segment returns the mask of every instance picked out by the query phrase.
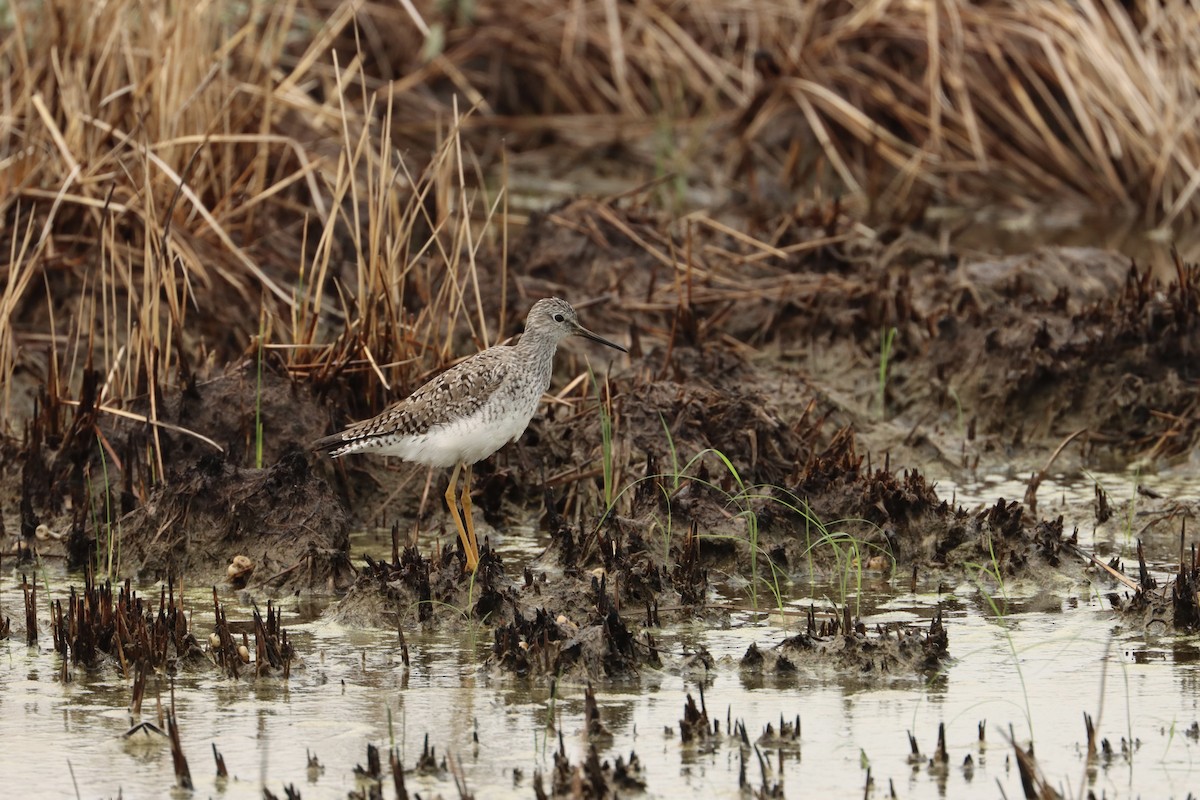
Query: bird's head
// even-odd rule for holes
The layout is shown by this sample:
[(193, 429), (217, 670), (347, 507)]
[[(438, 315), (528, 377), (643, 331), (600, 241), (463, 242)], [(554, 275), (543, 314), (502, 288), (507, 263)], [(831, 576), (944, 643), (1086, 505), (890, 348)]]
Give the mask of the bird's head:
[(526, 324), (526, 335), (549, 336), (557, 343), (570, 336), (582, 336), (626, 353), (627, 349), (588, 330), (579, 323), (576, 311), (570, 304), (559, 298), (545, 298), (535, 303), (529, 313)]

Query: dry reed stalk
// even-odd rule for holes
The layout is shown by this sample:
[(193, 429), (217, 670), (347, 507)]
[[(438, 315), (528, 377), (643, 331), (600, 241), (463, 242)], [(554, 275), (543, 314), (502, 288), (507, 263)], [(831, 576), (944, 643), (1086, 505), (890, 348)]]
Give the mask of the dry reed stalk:
[[(476, 165), (472, 181), (467, 179), (467, 159), (461, 139), (462, 117), (456, 117), (419, 174), (392, 149), (390, 109), (382, 118), (379, 149), (373, 152), (365, 131), (357, 139), (343, 138), (343, 159), (331, 187), (335, 210), (320, 232), (309, 272), (317, 276), (306, 284), (303, 304), (305, 324), (292, 326), (297, 358), (288, 364), (295, 372), (310, 372), (319, 386), (343, 374), (369, 373), (368, 385), (385, 388), (417, 382), (434, 369), (444, 367), (459, 349), (453, 336), (464, 321), (479, 348), (490, 343), (479, 285), (477, 254), (485, 239), (475, 228), (490, 229), (504, 193), (484, 205), (470, 187), (481, 183)], [(319, 340), (330, 335), (324, 288), (329, 285), (339, 233), (353, 244), (353, 267), (338, 284), (342, 331), (325, 345)], [(364, 412), (388, 399), (373, 391), (376, 400)], [(474, 210), (481, 205), (482, 223), (476, 223)], [(397, 184), (409, 191), (396, 193)]]

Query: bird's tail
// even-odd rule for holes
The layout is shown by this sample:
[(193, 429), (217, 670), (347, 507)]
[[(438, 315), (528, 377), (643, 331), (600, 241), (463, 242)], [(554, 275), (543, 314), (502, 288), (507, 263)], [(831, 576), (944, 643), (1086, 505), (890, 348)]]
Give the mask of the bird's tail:
[(313, 441), (309, 446), (310, 450), (321, 453), (329, 457), (335, 458), (353, 451), (355, 447), (355, 440), (345, 438), (344, 432), (339, 432)]

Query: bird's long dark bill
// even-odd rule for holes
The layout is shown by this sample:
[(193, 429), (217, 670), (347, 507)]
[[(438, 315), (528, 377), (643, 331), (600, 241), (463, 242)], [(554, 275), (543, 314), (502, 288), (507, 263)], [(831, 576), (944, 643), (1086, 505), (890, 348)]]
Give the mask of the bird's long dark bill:
[(605, 345), (623, 352), (628, 352), (626, 348), (620, 345), (606, 339), (580, 326), (576, 329), (576, 334), (583, 337)]

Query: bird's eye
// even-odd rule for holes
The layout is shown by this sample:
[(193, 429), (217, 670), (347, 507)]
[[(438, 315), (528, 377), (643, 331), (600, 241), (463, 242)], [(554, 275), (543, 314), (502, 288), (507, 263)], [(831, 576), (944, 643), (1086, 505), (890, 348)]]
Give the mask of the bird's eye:
[(557, 313), (553, 315), (554, 321), (560, 323), (564, 322), (566, 317), (561, 313)]

